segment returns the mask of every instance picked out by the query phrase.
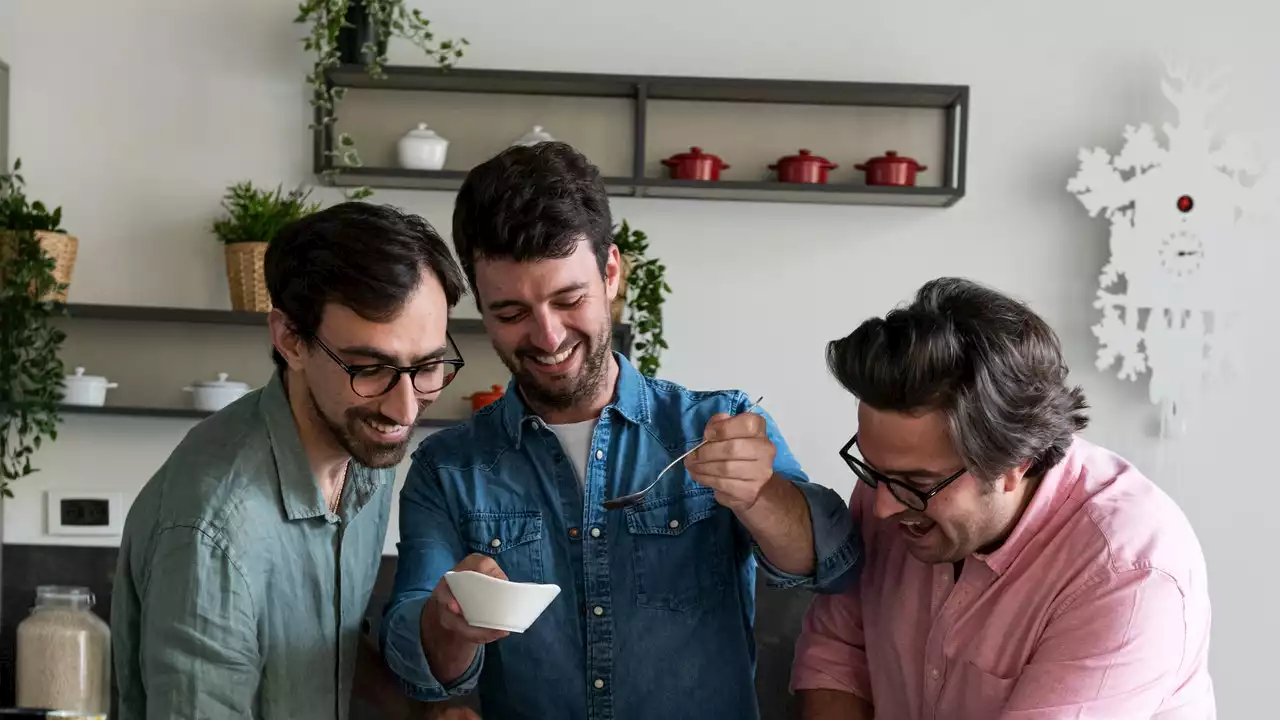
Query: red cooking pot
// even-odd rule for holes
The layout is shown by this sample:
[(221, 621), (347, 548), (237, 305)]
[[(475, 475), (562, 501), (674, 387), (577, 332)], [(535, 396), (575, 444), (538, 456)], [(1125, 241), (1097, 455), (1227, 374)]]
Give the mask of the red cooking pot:
[(768, 166), (770, 170), (776, 170), (779, 182), (792, 183), (807, 183), (826, 184), (829, 170), (837, 169), (837, 165), (819, 156), (812, 155), (809, 149), (800, 149), (799, 154), (780, 158), (776, 164)]
[(888, 151), (884, 156), (873, 158), (862, 164), (855, 165), (856, 169), (866, 173), (866, 185), (889, 186), (914, 186), (917, 172), (924, 171), (927, 167), (908, 157), (899, 157), (896, 151)]
[(690, 152), (677, 154), (661, 161), (664, 166), (670, 168), (671, 179), (684, 180), (695, 180), (714, 181), (719, 180), (720, 171), (731, 167), (714, 154), (705, 153), (698, 147), (691, 147)]
[(485, 391), (480, 391), (464, 397), (463, 400), (471, 400), (473, 413), (501, 398), (503, 394), (503, 388), (498, 385), (492, 385), (491, 390)]

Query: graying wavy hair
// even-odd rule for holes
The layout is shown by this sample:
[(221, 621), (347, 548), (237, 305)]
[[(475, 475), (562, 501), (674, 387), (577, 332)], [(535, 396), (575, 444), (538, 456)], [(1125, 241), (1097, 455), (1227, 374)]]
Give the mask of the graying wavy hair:
[(936, 410), (946, 415), (952, 442), (972, 474), (989, 481), (1030, 460), (1027, 476), (1037, 478), (1062, 461), (1074, 435), (1088, 426), (1087, 403), (1081, 388), (1069, 386), (1058, 338), (1051, 328), (1024, 303), (967, 279), (943, 277), (924, 284), (909, 305), (890, 311), (885, 317), (868, 319), (847, 336), (828, 343), (826, 363), (838, 382), (862, 402), (879, 410), (915, 414)]

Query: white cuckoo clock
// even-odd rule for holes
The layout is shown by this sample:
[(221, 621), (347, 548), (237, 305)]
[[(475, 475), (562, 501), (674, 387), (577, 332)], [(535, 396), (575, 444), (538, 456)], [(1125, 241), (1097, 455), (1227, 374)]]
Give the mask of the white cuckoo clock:
[(1266, 176), (1244, 143), (1234, 136), (1220, 140), (1211, 128), (1211, 113), (1224, 96), (1221, 74), (1195, 77), (1184, 65), (1169, 65), (1160, 89), (1178, 113), (1178, 125), (1163, 124), (1164, 145), (1149, 124), (1125, 127), (1123, 149), (1114, 157), (1102, 148), (1080, 150), (1078, 172), (1066, 185), (1094, 218), (1101, 213), (1110, 223), (1110, 257), (1102, 269), (1095, 304), (1102, 316), (1092, 330), (1100, 343), (1096, 366), (1103, 371), (1116, 364), (1119, 378), (1132, 380), (1149, 371), (1149, 399), (1160, 408), (1162, 429), (1167, 433), (1184, 429), (1186, 420), (1214, 383), (1231, 375), (1236, 331), (1247, 314), (1248, 302), (1239, 285), (1251, 281), (1250, 258), (1258, 258), (1256, 242), (1273, 240), (1253, 231), (1252, 216), (1272, 212), (1280, 197), (1275, 176)]

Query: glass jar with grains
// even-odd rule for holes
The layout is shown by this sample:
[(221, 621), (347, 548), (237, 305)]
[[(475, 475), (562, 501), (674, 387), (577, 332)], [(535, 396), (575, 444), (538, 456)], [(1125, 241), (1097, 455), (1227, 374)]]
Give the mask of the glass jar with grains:
[(29, 615), (18, 625), (16, 648), (16, 699), (19, 706), (82, 713), (91, 716), (105, 717), (110, 703), (110, 631), (107, 625), (93, 613), (94, 596), (87, 588), (49, 585), (37, 587), (36, 602)]

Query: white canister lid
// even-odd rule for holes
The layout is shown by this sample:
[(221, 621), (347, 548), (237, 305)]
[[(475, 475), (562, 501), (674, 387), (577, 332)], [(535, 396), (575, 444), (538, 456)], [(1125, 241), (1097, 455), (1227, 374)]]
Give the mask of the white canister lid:
[(65, 381), (68, 385), (75, 383), (94, 385), (108, 385), (108, 380), (104, 376), (86, 375), (84, 367), (78, 366), (74, 368), (74, 375), (65, 375)]
[(432, 129), (430, 129), (427, 123), (418, 123), (415, 129), (412, 129), (405, 133), (404, 138), (439, 140), (445, 139)]
[(527, 132), (514, 142), (513, 145), (522, 145), (526, 146), (533, 145), (543, 142), (552, 142), (556, 139), (545, 131), (542, 125), (535, 125), (531, 130)]
[(209, 388), (215, 388), (238, 389), (249, 390), (248, 384), (243, 382), (228, 380), (228, 373), (217, 373), (217, 380), (213, 380), (199, 381), (193, 384), (196, 387)]

